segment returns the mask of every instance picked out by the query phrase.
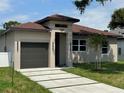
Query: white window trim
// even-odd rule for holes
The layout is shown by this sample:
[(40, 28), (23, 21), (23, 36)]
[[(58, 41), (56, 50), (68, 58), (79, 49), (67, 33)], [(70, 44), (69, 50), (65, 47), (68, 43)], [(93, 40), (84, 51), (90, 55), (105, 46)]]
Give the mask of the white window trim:
[[(86, 45), (73, 45), (73, 43), (72, 44), (72, 51), (75, 52), (87, 52), (87, 40), (85, 39), (74, 39), (71, 41), (73, 42), (73, 40), (78, 40), (78, 44), (80, 44), (80, 40), (85, 40), (86, 41)], [(84, 51), (80, 51), (80, 46), (85, 46), (86, 48), (86, 50)], [(78, 51), (73, 51), (73, 46), (78, 46)]]

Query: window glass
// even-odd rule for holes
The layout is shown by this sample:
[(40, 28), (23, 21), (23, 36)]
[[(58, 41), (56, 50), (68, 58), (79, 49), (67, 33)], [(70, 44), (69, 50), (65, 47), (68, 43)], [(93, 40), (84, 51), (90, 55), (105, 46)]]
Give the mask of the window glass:
[(73, 46), (73, 51), (86, 51), (86, 40), (73, 40), (73, 45), (72, 48)]
[(102, 48), (102, 53), (104, 54), (108, 53), (108, 48)]
[(104, 41), (102, 44), (102, 54), (107, 54), (108, 52), (108, 45), (109, 45), (107, 41)]
[(69, 27), (65, 24), (55, 24), (55, 27), (61, 27), (66, 28)]
[(78, 45), (78, 40), (73, 40), (73, 45)]
[(86, 45), (86, 40), (80, 40), (80, 45)]
[(80, 46), (80, 51), (86, 51), (86, 46)]
[(121, 55), (121, 48), (118, 48), (118, 55)]
[(73, 51), (78, 51), (78, 46), (73, 46)]

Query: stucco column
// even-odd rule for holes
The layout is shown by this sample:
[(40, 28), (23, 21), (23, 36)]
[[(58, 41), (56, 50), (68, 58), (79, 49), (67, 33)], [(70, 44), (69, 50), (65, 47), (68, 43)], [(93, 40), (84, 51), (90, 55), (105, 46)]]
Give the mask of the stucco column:
[(20, 56), (21, 54), (20, 55), (21, 51), (20, 53), (21, 49), (20, 51), (21, 45), (20, 41), (15, 41), (14, 46), (14, 63), (15, 69), (20, 69)]
[(55, 31), (51, 31), (50, 41), (49, 46), (49, 67), (55, 67)]
[(109, 43), (110, 45), (110, 54), (109, 55), (111, 59), (111, 61), (116, 62), (118, 61), (118, 52), (117, 39), (110, 39)]
[(73, 63), (72, 65), (72, 31), (70, 29), (67, 33), (66, 38), (66, 64), (68, 67), (72, 67)]

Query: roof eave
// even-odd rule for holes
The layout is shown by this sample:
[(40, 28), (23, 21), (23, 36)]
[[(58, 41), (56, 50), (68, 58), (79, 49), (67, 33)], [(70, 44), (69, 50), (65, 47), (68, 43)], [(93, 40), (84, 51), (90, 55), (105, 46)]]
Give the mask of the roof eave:
[(19, 30), (33, 30), (46, 31), (50, 31), (50, 29), (41, 29), (29, 28), (11, 28), (11, 30), (16, 30), (14, 31)]
[(58, 19), (47, 17), (45, 18), (34, 22), (37, 23), (41, 24), (49, 21), (65, 21), (75, 23), (81, 21), (78, 19), (73, 19), (73, 18), (69, 20)]
[(82, 32), (73, 32), (73, 34), (78, 34), (87, 35), (91, 35), (96, 34), (103, 35), (109, 37), (115, 37), (113, 38), (123, 37), (120, 35), (105, 35), (101, 33), (97, 33), (89, 32), (84, 33)]
[(33, 30), (38, 31), (44, 31), (49, 32), (51, 30), (49, 29), (37, 29), (25, 28), (19, 28), (11, 27), (11, 28), (5, 31), (4, 33), (0, 34), (0, 36), (1, 36), (9, 32), (21, 30), (26, 30), (35, 31)]

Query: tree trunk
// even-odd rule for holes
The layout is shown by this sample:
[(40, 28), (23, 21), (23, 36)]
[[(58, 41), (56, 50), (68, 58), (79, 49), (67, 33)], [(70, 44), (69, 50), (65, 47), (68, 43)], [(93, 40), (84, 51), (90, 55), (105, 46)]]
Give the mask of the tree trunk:
[(100, 50), (101, 52), (100, 44), (98, 47), (98, 69), (101, 70), (101, 56), (100, 58), (101, 53)]
[(96, 50), (96, 70), (100, 70), (101, 69), (101, 65), (100, 56), (100, 51), (99, 53), (100, 49), (100, 46), (98, 46)]

